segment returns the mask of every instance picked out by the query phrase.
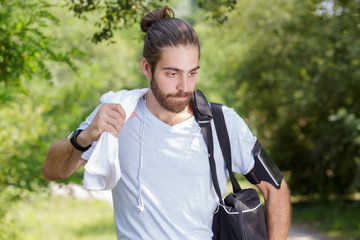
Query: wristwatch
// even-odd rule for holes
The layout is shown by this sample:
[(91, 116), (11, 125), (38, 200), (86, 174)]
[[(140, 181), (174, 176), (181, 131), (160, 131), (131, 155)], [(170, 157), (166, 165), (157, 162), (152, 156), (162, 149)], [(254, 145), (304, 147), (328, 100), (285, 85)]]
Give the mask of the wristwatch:
[(83, 131), (82, 129), (79, 129), (75, 130), (71, 136), (70, 141), (73, 146), (78, 150), (82, 152), (84, 152), (88, 150), (91, 146), (91, 143), (90, 145), (86, 147), (82, 147), (82, 146), (78, 144), (77, 139), (78, 135)]

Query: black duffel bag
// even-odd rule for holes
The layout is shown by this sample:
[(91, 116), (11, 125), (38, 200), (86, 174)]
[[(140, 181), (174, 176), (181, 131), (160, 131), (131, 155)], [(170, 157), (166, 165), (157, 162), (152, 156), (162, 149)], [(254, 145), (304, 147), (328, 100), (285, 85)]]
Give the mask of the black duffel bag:
[(220, 204), (214, 214), (213, 224), (212, 229), (214, 234), (213, 239), (229, 240), (234, 239), (242, 239), (240, 240), (251, 239), (258, 240), (267, 239), (266, 222), (263, 208), (256, 190), (252, 189), (241, 189), (239, 192), (231, 193), (224, 199), (224, 205)]

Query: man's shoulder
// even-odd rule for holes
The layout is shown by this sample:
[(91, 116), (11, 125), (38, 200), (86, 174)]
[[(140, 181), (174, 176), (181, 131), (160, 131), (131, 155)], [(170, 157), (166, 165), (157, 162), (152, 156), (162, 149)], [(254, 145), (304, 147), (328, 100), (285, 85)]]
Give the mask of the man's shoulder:
[(222, 104), (221, 103), (222, 110), (225, 118), (233, 117), (238, 116), (240, 117), (238, 113), (232, 108), (226, 105)]
[(239, 127), (246, 126), (247, 128), (247, 125), (244, 120), (235, 110), (235, 109), (226, 105), (222, 104), (222, 109), (227, 127), (228, 129), (229, 130), (235, 127)]

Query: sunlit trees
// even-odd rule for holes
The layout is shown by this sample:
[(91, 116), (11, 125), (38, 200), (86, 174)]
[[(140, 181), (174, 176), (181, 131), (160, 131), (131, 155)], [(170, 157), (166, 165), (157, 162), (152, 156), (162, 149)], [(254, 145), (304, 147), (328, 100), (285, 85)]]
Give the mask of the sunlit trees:
[[(238, 63), (235, 71), (229, 70), (228, 78), (236, 80), (223, 85), (228, 85), (227, 98), (229, 102), (248, 115), (250, 124), (254, 124), (259, 140), (271, 151), (271, 155), (281, 168), (291, 173), (290, 183), (293, 193), (326, 197), (331, 195), (344, 196), (360, 189), (360, 94), (360, 34), (359, 1), (297, 1), (275, 1), (274, 2), (254, 1), (240, 4), (237, 9), (238, 13), (231, 20), (230, 25), (236, 33), (231, 39), (239, 38), (239, 43), (228, 43), (230, 48), (237, 44), (241, 45), (238, 52), (234, 52), (228, 58)], [(237, 90), (230, 95), (232, 88)]]
[(50, 71), (46, 65), (46, 61), (66, 62), (71, 65), (70, 58), (67, 53), (61, 50), (60, 43), (46, 32), (49, 25), (54, 25), (59, 21), (49, 10), (50, 4), (46, 1), (39, 1), (31, 0), (27, 1), (13, 0), (0, 0), (0, 98), (0, 102), (10, 100), (16, 92), (24, 92), (23, 82), (32, 78), (35, 74), (44, 79), (50, 79)]

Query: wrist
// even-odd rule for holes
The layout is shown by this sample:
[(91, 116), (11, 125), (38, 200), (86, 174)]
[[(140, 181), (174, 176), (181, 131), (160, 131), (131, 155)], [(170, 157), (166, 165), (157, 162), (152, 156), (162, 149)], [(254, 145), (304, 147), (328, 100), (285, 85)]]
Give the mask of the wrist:
[[(81, 138), (84, 137), (83, 131), (82, 129), (78, 129), (74, 131), (70, 139), (70, 141), (74, 148), (82, 152), (84, 152), (88, 150), (91, 146), (91, 143), (87, 143), (89, 142), (85, 140), (87, 138)], [(80, 136), (83, 135), (82, 137)]]
[(87, 133), (85, 129), (84, 131), (80, 132), (77, 138), (77, 141), (80, 146), (85, 147), (86, 147), (92, 144), (93, 141), (91, 140), (89, 140), (88, 136), (87, 138)]

